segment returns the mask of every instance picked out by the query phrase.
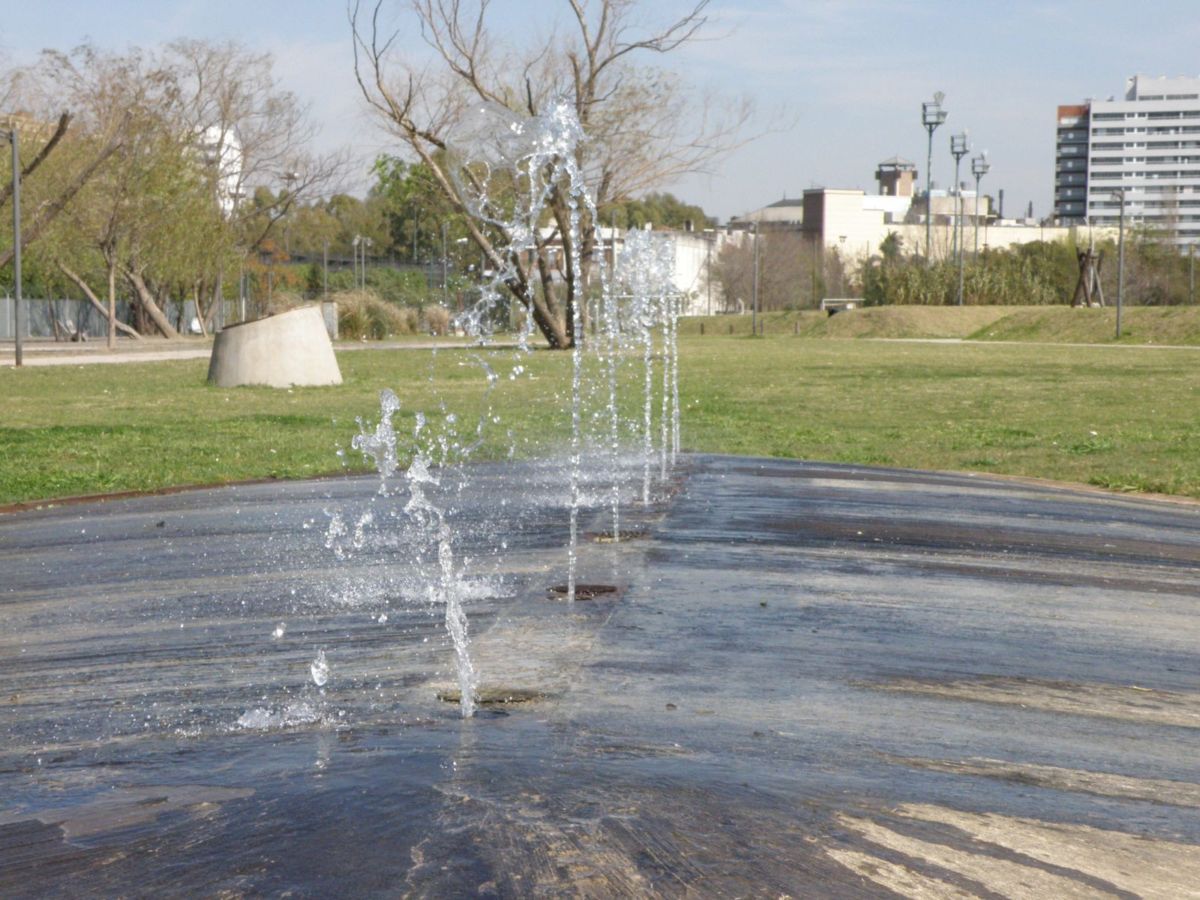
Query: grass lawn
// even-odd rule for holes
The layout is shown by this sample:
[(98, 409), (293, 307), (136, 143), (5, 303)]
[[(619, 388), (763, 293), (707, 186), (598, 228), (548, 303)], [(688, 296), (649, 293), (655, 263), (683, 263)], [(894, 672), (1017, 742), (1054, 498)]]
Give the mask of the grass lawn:
[(944, 344), (736, 337), (687, 339), (682, 372), (684, 439), (690, 449), (932, 469), (1003, 473), (1086, 483), (1119, 490), (1151, 491), (1200, 497), (1200, 352), (1192, 350), (966, 343)]
[[(1200, 497), (1200, 351), (1115, 347), (1028, 346), (998, 343), (930, 344), (796, 338), (787, 334), (759, 337), (682, 337), (683, 444), (691, 450), (1015, 474)], [(567, 441), (570, 357), (543, 351), (518, 361), (527, 371), (512, 380), (513, 353), (460, 350), (340, 352), (344, 384), (337, 388), (221, 389), (205, 385), (206, 360), (0, 370), (0, 503), (84, 494), (271, 477), (302, 477), (365, 466), (349, 445), (357, 417), (376, 418), (378, 389), (391, 386), (402, 399), (396, 430), (410, 430), (415, 410), (457, 412), (462, 431), (472, 430), (484, 408), (486, 378), (478, 360), (486, 358), (498, 376), (482, 458), (543, 453)], [(629, 365), (626, 415), (635, 419), (638, 371)]]
[[(765, 335), (852, 338), (948, 338), (985, 341), (1027, 341), (1057, 343), (1115, 343), (1116, 308), (1073, 309), (1068, 306), (872, 306), (831, 316), (817, 310), (767, 313), (760, 317)], [(1133, 306), (1123, 310), (1121, 344), (1200, 345), (1200, 306)], [(682, 334), (699, 335), (702, 327), (707, 335), (751, 335), (751, 315), (684, 318), (680, 327)]]

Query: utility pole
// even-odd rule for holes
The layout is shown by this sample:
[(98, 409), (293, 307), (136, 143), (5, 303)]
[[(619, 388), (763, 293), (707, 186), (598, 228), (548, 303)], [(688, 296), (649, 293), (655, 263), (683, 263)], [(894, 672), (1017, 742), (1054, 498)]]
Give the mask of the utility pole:
[(1113, 197), (1120, 200), (1118, 258), (1118, 288), (1116, 314), (1116, 338), (1119, 339), (1121, 335), (1121, 327), (1124, 286), (1124, 232), (1125, 210), (1125, 197), (1126, 189), (1123, 187), (1113, 192)]
[(447, 224), (443, 221), (441, 230), (442, 234), (442, 282), (443, 304), (449, 309), (448, 296), (448, 272), (447, 239)]
[(939, 91), (934, 94), (933, 102), (922, 102), (922, 122), (928, 133), (927, 166), (926, 221), (926, 231), (925, 250), (926, 264), (930, 264), (931, 242), (932, 208), (932, 144), (934, 131), (946, 120), (948, 113), (941, 106), (945, 96), (943, 92)]
[(755, 221), (753, 231), (754, 237), (753, 270), (752, 318), (752, 334), (757, 335), (758, 329), (759, 285), (759, 231), (761, 223)]
[(612, 281), (616, 283), (618, 272), (617, 229), (616, 210), (614, 208), (611, 214), (611, 221), (612, 239), (610, 243), (611, 263)]
[(12, 196), (14, 248), (13, 259), (15, 314), (15, 366), (23, 366), (24, 308), (22, 293), (20, 193), (21, 174), (19, 152), (19, 133), (15, 124), (8, 134), (12, 152), (13, 192)]
[(328, 240), (323, 241), (323, 301), (328, 301)]
[(716, 238), (715, 231), (707, 242), (706, 240), (706, 282), (707, 304), (707, 315), (711, 317), (712, 313), (711, 269), (711, 264), (712, 246)]

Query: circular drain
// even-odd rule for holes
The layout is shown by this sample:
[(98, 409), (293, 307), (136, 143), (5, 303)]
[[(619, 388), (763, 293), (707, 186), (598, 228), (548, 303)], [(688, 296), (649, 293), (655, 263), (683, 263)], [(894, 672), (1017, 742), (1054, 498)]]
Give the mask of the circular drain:
[[(591, 600), (603, 595), (617, 594), (617, 586), (602, 584), (591, 584), (577, 583), (575, 587), (575, 600)], [(548, 593), (551, 598), (562, 599), (568, 597), (568, 585), (562, 584), (548, 588)]]
[(650, 532), (643, 530), (620, 530), (615, 540), (611, 531), (592, 532), (587, 535), (591, 540), (597, 543), (623, 543), (647, 538)]
[[(494, 687), (492, 688), (481, 688), (476, 691), (475, 701), (478, 706), (486, 706), (514, 704), (533, 702), (545, 699), (546, 695), (542, 692), (535, 689), (512, 687)], [(461, 691), (457, 688), (444, 690), (437, 692), (437, 698), (442, 701), (450, 703), (461, 703)]]

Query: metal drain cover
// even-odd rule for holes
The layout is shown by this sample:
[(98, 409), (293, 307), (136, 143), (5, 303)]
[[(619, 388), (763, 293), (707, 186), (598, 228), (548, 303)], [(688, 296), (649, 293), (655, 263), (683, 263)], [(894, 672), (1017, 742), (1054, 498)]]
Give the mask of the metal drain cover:
[[(604, 595), (616, 594), (618, 590), (615, 585), (577, 583), (575, 587), (575, 600), (591, 600)], [(568, 588), (566, 584), (552, 586), (548, 590), (548, 594), (554, 599), (566, 598), (568, 594)]]

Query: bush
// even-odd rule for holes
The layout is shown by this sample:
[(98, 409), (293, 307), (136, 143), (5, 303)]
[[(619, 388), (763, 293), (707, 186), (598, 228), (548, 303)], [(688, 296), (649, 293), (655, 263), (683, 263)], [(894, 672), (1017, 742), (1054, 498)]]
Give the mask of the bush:
[(425, 308), (423, 313), (425, 322), (425, 326), (429, 333), (435, 335), (445, 335), (448, 333), (450, 321), (450, 314), (445, 308), (438, 306), (430, 306)]
[(265, 310), (266, 316), (274, 315), (309, 304), (299, 292), (290, 291), (277, 291), (272, 294), (270, 301)]
[(380, 340), (395, 335), (416, 333), (418, 325), (417, 310), (396, 306), (381, 299), (372, 291), (363, 291), (345, 291), (330, 295), (330, 300), (338, 304), (339, 336), (346, 339), (369, 339)]

